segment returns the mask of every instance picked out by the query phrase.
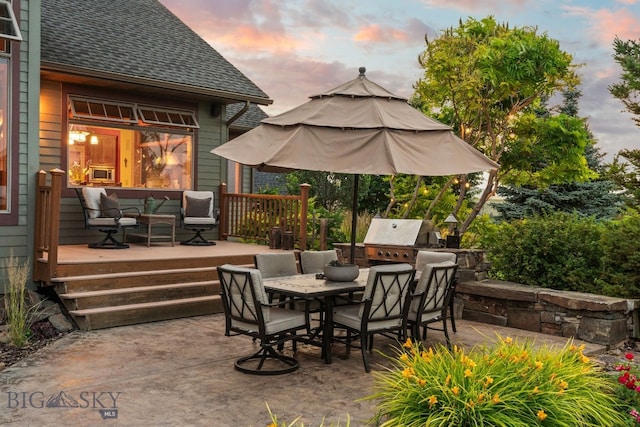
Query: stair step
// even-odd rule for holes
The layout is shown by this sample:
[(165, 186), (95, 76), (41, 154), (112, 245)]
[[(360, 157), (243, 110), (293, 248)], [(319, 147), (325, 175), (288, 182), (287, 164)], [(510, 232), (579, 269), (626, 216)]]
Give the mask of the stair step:
[(178, 299), (145, 303), (131, 304), (69, 311), (81, 330), (92, 330), (142, 323), (217, 313), (222, 311), (222, 304), (220, 296), (205, 296), (199, 297)]
[(62, 293), (58, 295), (61, 299), (77, 299), (94, 297), (138, 293), (159, 290), (164, 290), (195, 287), (206, 285), (215, 285), (219, 284), (219, 281), (201, 281), (199, 282), (194, 282), (148, 286), (144, 286), (129, 288), (105, 289), (106, 290), (66, 293)]
[(144, 303), (130, 304), (106, 307), (98, 307), (89, 309), (77, 310), (72, 310), (68, 312), (74, 316), (85, 316), (102, 313), (113, 313), (121, 311), (154, 308), (158, 308), (189, 303), (211, 301), (216, 301), (220, 300), (220, 296), (202, 296), (204, 297), (199, 297), (160, 301)]
[(50, 282), (57, 283), (64, 283), (78, 281), (83, 281), (101, 279), (114, 279), (126, 277), (140, 277), (153, 275), (158, 276), (169, 274), (183, 273), (206, 272), (212, 271), (217, 272), (217, 267), (202, 267), (198, 268), (193, 268), (175, 269), (161, 270), (139, 271), (123, 272), (88, 275), (61, 277), (52, 278)]

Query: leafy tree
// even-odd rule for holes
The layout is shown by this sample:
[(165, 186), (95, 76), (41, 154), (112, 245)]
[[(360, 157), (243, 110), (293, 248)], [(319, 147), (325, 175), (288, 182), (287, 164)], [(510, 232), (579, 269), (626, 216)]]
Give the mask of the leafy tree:
[[(492, 16), (479, 21), (471, 17), (456, 28), (450, 28), (433, 41), (426, 40), (427, 46), (419, 59), (425, 75), (416, 83), (412, 103), (424, 112), (452, 125), (467, 142), (501, 164), (501, 168), (488, 174), (485, 185), (476, 203), (465, 218), (461, 218), (460, 211), (453, 211), (463, 221), (459, 231), (465, 231), (484, 205), (496, 192), (500, 182), (527, 183), (543, 186), (575, 180), (583, 180), (594, 175), (587, 165), (584, 155), (588, 135), (581, 120), (563, 115), (541, 120), (535, 115), (535, 107), (540, 105), (541, 99), (564, 88), (577, 85), (578, 81), (571, 55), (561, 50), (558, 42), (530, 27), (511, 28), (506, 24), (498, 24)], [(461, 198), (466, 195), (465, 177), (451, 177), (447, 185), (442, 186), (443, 193), (456, 185)]]
[[(516, 219), (558, 211), (573, 212), (583, 216), (592, 216), (596, 218), (612, 218), (618, 213), (623, 202), (620, 194), (615, 192), (615, 183), (609, 180), (598, 180), (594, 181), (565, 183), (541, 188), (528, 184), (520, 186), (514, 185), (500, 186), (497, 193), (505, 197), (505, 202), (494, 205), (501, 219), (506, 220)], [(584, 150), (586, 163), (590, 169), (596, 171), (603, 171), (602, 156), (596, 146), (596, 142), (583, 121), (583, 125), (588, 133), (587, 145)], [(564, 103), (558, 108), (561, 116), (578, 118), (578, 102), (581, 95), (580, 90), (570, 89), (563, 93)], [(536, 115), (543, 121), (548, 121), (552, 116), (546, 105), (536, 111)]]
[(613, 162), (609, 164), (606, 172), (606, 176), (617, 184), (621, 188), (625, 190), (624, 194), (626, 205), (640, 211), (640, 149), (623, 149), (615, 156)]
[[(617, 37), (614, 41), (614, 58), (620, 65), (622, 69), (621, 82), (611, 85), (609, 89), (612, 95), (623, 102), (625, 108), (635, 116), (633, 120), (640, 127), (640, 40), (622, 40)], [(620, 186), (626, 190), (627, 202), (631, 207), (640, 208), (640, 149), (626, 149), (620, 151), (607, 171), (607, 175)]]
[(636, 123), (636, 125), (640, 126), (640, 88), (640, 41), (630, 40), (624, 41), (616, 37), (614, 41), (614, 60), (619, 63), (622, 68), (621, 82), (611, 85), (609, 89), (612, 95), (616, 98), (622, 101), (628, 111), (635, 115), (633, 119)]
[[(287, 191), (291, 194), (297, 194), (300, 184), (307, 183), (311, 185), (310, 196), (316, 198), (319, 205), (330, 212), (343, 208), (351, 210), (353, 198), (353, 186), (355, 174), (343, 174), (301, 170), (292, 172), (285, 176)], [(384, 178), (376, 175), (362, 175), (359, 177), (358, 208), (359, 212), (378, 212), (385, 208), (388, 198), (388, 184), (384, 183)]]

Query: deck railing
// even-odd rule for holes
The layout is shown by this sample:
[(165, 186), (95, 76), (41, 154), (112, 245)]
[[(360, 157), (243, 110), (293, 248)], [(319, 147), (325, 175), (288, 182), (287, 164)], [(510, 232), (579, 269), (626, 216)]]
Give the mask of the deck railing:
[(220, 187), (220, 210), (219, 237), (221, 241), (232, 237), (264, 244), (269, 244), (271, 230), (278, 227), (280, 232), (292, 236), (292, 241), (295, 247), (303, 250), (307, 249), (307, 216), (308, 212), (309, 184), (300, 184), (300, 196), (233, 193), (227, 193), (224, 182)]
[[(34, 241), (33, 280), (47, 282), (56, 275), (58, 253), (61, 193), (63, 180), (66, 174), (63, 170), (54, 169), (49, 172), (51, 176), (50, 184), (47, 184), (47, 172), (40, 170), (37, 175), (35, 224)], [(47, 263), (38, 262), (44, 258), (46, 253)]]

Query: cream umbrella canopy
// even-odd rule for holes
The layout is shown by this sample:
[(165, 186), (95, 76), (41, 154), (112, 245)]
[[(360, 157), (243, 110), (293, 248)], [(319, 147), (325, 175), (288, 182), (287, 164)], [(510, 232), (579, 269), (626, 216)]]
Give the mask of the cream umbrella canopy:
[(406, 99), (398, 96), (366, 78), (365, 68), (361, 67), (358, 77), (331, 90), (310, 97), (310, 101), (281, 114), (262, 120), (260, 126), (210, 151), (224, 158), (268, 172), (285, 172), (293, 170), (307, 170), (356, 174), (354, 182), (354, 210), (351, 243), (351, 263), (355, 253), (355, 221), (357, 209), (357, 186), (359, 174), (394, 175), (402, 173), (424, 176), (446, 176), (497, 169), (499, 165), (455, 135), (450, 127), (426, 116), (408, 104)]

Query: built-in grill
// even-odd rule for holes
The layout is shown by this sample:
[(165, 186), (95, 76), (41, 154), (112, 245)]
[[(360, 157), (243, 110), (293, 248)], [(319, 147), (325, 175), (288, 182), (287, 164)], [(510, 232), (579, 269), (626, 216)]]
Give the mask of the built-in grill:
[(420, 248), (441, 247), (440, 233), (436, 231), (431, 221), (425, 220), (403, 219), (390, 219), (374, 218), (368, 230), (364, 241), (365, 253), (370, 264), (386, 262), (403, 262), (414, 263), (417, 252)]

